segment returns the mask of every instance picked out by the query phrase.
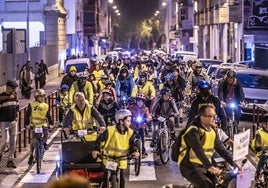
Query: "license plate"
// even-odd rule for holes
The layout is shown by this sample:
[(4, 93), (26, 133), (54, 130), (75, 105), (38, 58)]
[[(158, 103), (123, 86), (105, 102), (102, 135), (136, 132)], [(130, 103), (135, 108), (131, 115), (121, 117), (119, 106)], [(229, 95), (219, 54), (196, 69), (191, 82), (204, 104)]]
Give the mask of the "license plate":
[(43, 133), (43, 128), (42, 127), (40, 128), (35, 128), (34, 131), (36, 133)]
[(78, 130), (78, 135), (81, 136), (87, 135), (87, 130)]
[(117, 170), (117, 166), (118, 166), (117, 162), (107, 161), (106, 165), (106, 169), (112, 170), (115, 171)]

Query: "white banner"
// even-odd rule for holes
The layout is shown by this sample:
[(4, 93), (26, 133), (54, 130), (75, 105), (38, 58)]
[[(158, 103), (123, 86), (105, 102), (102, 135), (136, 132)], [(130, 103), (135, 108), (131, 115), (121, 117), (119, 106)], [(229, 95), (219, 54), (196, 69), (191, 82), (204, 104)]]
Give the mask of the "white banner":
[(242, 133), (241, 133), (234, 135), (234, 139), (233, 156), (233, 160), (235, 161), (243, 158), (248, 154), (250, 138), (250, 129), (248, 129), (248, 130)]

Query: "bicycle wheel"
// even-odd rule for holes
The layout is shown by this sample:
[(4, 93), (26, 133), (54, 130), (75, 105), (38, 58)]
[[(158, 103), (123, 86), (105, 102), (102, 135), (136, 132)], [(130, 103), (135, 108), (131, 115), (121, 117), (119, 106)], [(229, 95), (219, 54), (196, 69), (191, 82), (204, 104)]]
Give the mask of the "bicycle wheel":
[(233, 135), (238, 134), (238, 125), (236, 121), (234, 121), (233, 124)]
[(136, 142), (136, 144), (138, 148), (139, 153), (140, 153), (139, 157), (134, 159), (135, 160), (134, 163), (134, 167), (135, 175), (138, 176), (140, 172), (141, 163), (141, 159), (142, 145), (141, 140), (138, 139)]
[(233, 139), (233, 129), (234, 131), (233, 127), (233, 123), (230, 119), (228, 122), (227, 129), (228, 133), (226, 133), (230, 136), (229, 137)]
[(116, 185), (118, 185), (117, 178), (117, 173), (112, 173), (112, 175), (111, 179), (112, 177), (111, 182), (111, 188), (118, 188), (120, 187)]
[(160, 149), (159, 153), (160, 155), (160, 159), (163, 164), (167, 164), (167, 163), (169, 160), (169, 142), (168, 133), (166, 132), (162, 132), (160, 135), (159, 139), (160, 143)]
[(40, 150), (40, 144), (37, 140), (36, 142), (35, 155), (36, 162), (37, 174), (39, 174), (41, 169), (41, 164), (42, 160)]

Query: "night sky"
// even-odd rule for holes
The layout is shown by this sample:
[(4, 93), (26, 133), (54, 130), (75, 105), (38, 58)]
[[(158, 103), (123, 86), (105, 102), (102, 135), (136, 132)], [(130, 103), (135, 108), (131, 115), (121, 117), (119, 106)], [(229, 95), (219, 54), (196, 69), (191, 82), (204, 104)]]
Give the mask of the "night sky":
[(114, 2), (117, 4), (121, 13), (122, 24), (135, 24), (136, 21), (139, 21), (153, 16), (155, 11), (159, 9), (159, 0), (118, 0)]

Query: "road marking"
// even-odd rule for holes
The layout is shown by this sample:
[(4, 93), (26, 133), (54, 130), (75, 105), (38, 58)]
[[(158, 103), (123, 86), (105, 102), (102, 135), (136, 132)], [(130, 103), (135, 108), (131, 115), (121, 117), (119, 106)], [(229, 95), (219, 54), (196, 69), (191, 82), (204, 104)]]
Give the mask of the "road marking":
[(135, 176), (134, 171), (134, 165), (130, 165), (129, 169), (130, 173), (129, 177), (129, 181), (149, 181), (156, 180), (156, 174), (154, 162), (154, 158), (153, 155), (154, 155), (153, 151), (150, 147), (150, 141), (146, 141), (145, 143), (145, 147), (147, 151), (148, 155), (149, 156), (141, 160), (142, 164), (141, 165), (140, 174), (137, 176)]
[[(59, 155), (59, 143), (53, 143), (49, 148), (49, 150), (45, 151), (44, 157), (44, 161), (42, 162), (42, 166), (40, 174), (37, 174), (36, 171), (36, 164), (33, 165), (29, 171), (21, 180), (18, 184), (17, 187), (22, 187), (23, 184), (28, 183), (47, 183), (54, 171), (56, 166), (56, 162)], [(59, 132), (61, 129), (59, 128), (51, 135), (47, 142), (49, 144), (50, 144)]]

